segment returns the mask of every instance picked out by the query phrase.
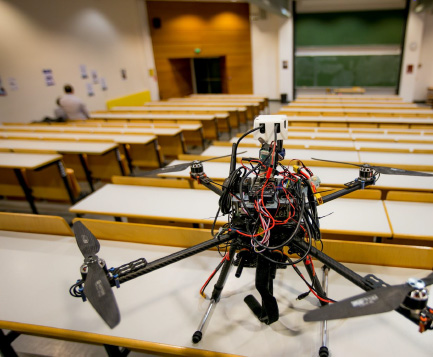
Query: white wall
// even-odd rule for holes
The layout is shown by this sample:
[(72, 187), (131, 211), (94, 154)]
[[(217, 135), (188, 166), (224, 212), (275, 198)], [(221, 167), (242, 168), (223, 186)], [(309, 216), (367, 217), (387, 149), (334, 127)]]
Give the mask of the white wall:
[(426, 100), (428, 87), (433, 87), (433, 11), (431, 10), (425, 14), (424, 19), (424, 28), (421, 45), (420, 53), (417, 76), (416, 77), (415, 90), (414, 99), (421, 101)]
[[(400, 81), (399, 92), (398, 94), (406, 101), (411, 102), (414, 100), (416, 81), (421, 50), (424, 25), (424, 21), (425, 13), (415, 13), (413, 10), (415, 3), (412, 2), (407, 21), (403, 58)], [(412, 73), (408, 73), (408, 66), (412, 66)]]
[[(39, 120), (45, 116), (51, 116), (55, 107), (55, 99), (63, 93), (63, 84), (68, 83), (73, 85), (78, 96), (85, 100), (90, 110), (104, 109), (106, 100), (148, 89), (150, 79), (143, 40), (143, 24), (139, 19), (140, 0), (37, 0), (0, 0), (0, 76), (8, 95), (0, 98), (0, 121), (14, 122), (28, 122), (34, 120)], [(91, 78), (81, 79), (80, 68), (82, 64), (87, 66), (87, 71), (96, 70), (99, 77), (105, 77), (108, 90), (102, 91), (100, 84), (93, 85), (95, 95), (91, 97), (87, 96), (86, 84), (92, 82)], [(54, 77), (55, 86), (47, 86), (44, 81), (42, 69), (52, 69)], [(9, 84), (9, 78), (16, 78), (18, 90), (13, 91)], [(120, 69), (126, 69), (128, 77), (123, 81), (120, 73)]]
[[(282, 18), (281, 25), (279, 31), (279, 89), (280, 93), (287, 94), (287, 100), (292, 101), (294, 96), (293, 89), (293, 84), (294, 80), (293, 75), (293, 67), (294, 65), (293, 60), (294, 44), (293, 40), (294, 24), (293, 17), (288, 18)], [(288, 62), (287, 68), (283, 68), (283, 60)]]
[[(292, 34), (293, 28), (293, 23), (292, 18), (286, 18), (267, 12), (265, 18), (258, 18), (259, 12), (258, 6), (250, 5), (251, 25), (252, 58), (253, 78), (253, 88), (254, 94), (266, 96), (272, 99), (280, 99), (280, 93), (287, 93), (289, 100), (292, 96), (292, 77), (293, 70), (292, 66), (293, 38)], [(283, 70), (282, 66), (282, 60), (288, 60), (288, 68)]]
[(259, 19), (258, 17), (259, 11), (258, 7), (254, 5), (250, 5), (251, 25), (252, 64), (253, 76), (253, 94), (267, 96), (272, 99), (279, 98), (278, 77), (278, 40), (279, 16), (264, 11), (265, 18)]

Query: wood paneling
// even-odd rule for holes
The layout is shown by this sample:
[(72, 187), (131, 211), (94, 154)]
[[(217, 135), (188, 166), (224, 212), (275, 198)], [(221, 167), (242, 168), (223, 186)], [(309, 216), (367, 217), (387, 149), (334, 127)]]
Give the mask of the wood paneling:
[[(192, 93), (192, 82), (190, 69), (187, 65), (187, 59), (194, 58), (219, 57), (225, 56), (225, 70), (221, 72), (224, 77), (223, 91), (232, 94), (244, 94), (252, 93), (252, 73), (249, 10), (249, 5), (245, 3), (219, 3), (147, 1), (148, 14), (161, 99), (184, 96)], [(160, 18), (161, 27), (157, 29), (152, 26), (152, 18)], [(194, 52), (195, 47), (201, 49), (200, 55)]]

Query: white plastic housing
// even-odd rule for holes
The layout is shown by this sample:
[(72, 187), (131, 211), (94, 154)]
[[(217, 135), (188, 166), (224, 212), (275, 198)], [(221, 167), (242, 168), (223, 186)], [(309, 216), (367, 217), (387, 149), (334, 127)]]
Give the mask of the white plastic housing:
[(262, 138), (265, 142), (269, 144), (275, 140), (274, 132), (275, 124), (280, 124), (280, 131), (277, 135), (277, 140), (286, 140), (288, 137), (288, 120), (287, 116), (283, 115), (261, 115), (256, 117), (254, 121), (254, 128), (256, 128), (263, 124), (265, 125), (265, 132), (261, 133), (262, 130), (258, 130), (254, 132), (254, 138), (257, 139)]

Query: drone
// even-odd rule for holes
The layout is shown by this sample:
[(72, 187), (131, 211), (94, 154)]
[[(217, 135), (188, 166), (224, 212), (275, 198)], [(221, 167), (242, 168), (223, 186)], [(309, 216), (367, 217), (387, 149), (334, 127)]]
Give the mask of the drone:
[[(381, 174), (421, 176), (433, 176), (427, 173), (366, 164), (358, 164), (318, 159), (322, 161), (359, 166), (359, 176), (337, 191), (324, 195), (319, 191), (320, 179), (298, 159), (291, 170), (281, 163), (285, 156), (283, 141), (288, 138), (288, 118), (283, 115), (261, 115), (255, 118), (253, 128), (242, 135), (232, 147), (229, 176), (220, 186), (205, 174), (203, 164), (206, 160), (184, 163), (146, 172), (145, 175), (181, 171), (190, 167), (190, 177), (220, 196), (218, 211), (211, 231), (212, 238), (204, 242), (150, 262), (143, 258), (109, 269), (105, 261), (97, 256), (101, 244), (82, 222), (74, 222), (75, 239), (85, 261), (80, 268), (81, 277), (70, 289), (70, 295), (89, 301), (96, 311), (111, 329), (120, 323), (120, 314), (112, 288), (117, 287), (126, 282), (214, 247), (225, 250), (223, 258), (200, 291), (201, 296), (206, 297), (204, 291), (213, 277), (220, 272), (211, 294), (209, 305), (192, 338), (193, 343), (199, 343), (203, 337), (203, 332), (213, 310), (219, 301), (226, 281), (232, 267), (236, 267), (236, 277), (240, 277), (244, 268), (256, 269), (255, 286), (261, 298), (261, 303), (252, 294), (245, 297), (244, 301), (261, 323), (269, 325), (277, 321), (279, 317), (278, 303), (273, 294), (273, 284), (277, 270), (292, 267), (322, 306), (305, 314), (304, 321), (323, 321), (382, 313), (394, 310), (417, 325), (420, 332), (433, 329), (433, 308), (427, 306), (429, 296), (426, 287), (433, 284), (433, 272), (423, 279), (409, 279), (406, 283), (392, 286), (372, 274), (363, 277), (316, 248), (320, 243), (323, 249), (317, 206), (375, 184)], [(315, 271), (312, 258), (315, 258), (324, 264), (324, 270), (333, 270), (366, 292), (337, 302), (329, 298)], [(236, 166), (238, 145), (245, 136), (252, 134), (261, 143), (258, 158), (242, 157), (240, 166)], [(228, 222), (215, 232), (216, 219), (220, 214), (228, 216)], [(297, 263), (303, 263), (310, 279), (305, 278), (297, 267)], [(321, 357), (329, 355), (324, 341), (319, 353)]]

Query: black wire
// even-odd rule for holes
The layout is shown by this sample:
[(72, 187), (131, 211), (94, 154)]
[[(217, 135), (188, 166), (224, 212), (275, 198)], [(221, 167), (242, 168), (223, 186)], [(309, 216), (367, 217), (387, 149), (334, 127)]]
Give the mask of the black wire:
[(259, 246), (268, 250), (273, 250), (278, 249), (286, 245), (293, 239), (295, 235), (298, 231), (303, 217), (304, 205), (304, 199), (302, 199), (302, 203), (300, 215), (296, 226), (289, 238), (278, 246), (267, 246), (262, 244), (258, 241), (257, 241), (255, 237), (251, 237)]
[[(314, 291), (320, 298), (325, 299), (329, 301), (334, 303), (336, 301), (326, 296), (321, 295), (314, 287), (314, 286), (307, 281), (301, 272), (297, 267), (296, 265), (292, 264), (292, 267), (299, 276), (305, 283), (309, 288), (310, 289)], [(288, 257), (286, 258), (290, 261), (292, 260)]]
[(219, 202), (219, 206), (223, 215), (230, 213), (232, 200), (231, 198), (231, 194), (233, 190), (233, 188), (236, 182), (241, 176), (241, 172), (242, 170), (246, 171), (247, 170), (243, 167), (239, 167), (239, 168), (232, 172), (228, 178), (226, 180), (223, 186), (223, 191), (221, 196), (220, 197)]
[(306, 227), (309, 237), (309, 246), (307, 250), (303, 256), (295, 261), (296, 262), (292, 262), (290, 259), (289, 263), (285, 263), (276, 261), (268, 257), (262, 253), (257, 253), (259, 254), (266, 259), (272, 262), (273, 263), (285, 266), (291, 266), (305, 260), (305, 259), (309, 254), (311, 250), (312, 244), (312, 239), (310, 235), (309, 228), (307, 225)]

